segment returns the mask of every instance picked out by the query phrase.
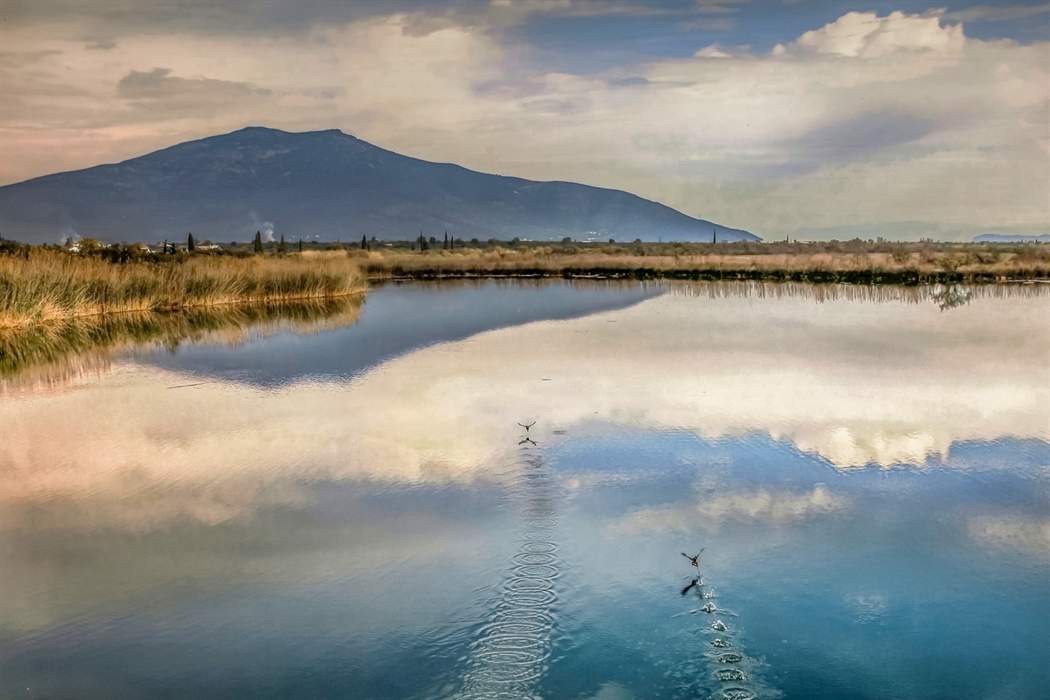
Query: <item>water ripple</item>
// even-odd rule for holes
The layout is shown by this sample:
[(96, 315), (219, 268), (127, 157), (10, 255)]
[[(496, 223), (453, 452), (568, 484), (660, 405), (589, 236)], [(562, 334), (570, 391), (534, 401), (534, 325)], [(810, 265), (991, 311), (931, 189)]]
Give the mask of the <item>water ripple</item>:
[(538, 449), (522, 448), (518, 460), (506, 466), (510, 483), (509, 494), (511, 501), (518, 504), (523, 518), (518, 550), (511, 558), (499, 596), (494, 602), (488, 621), (477, 630), (476, 640), (466, 661), (460, 690), (452, 696), (458, 700), (513, 698), (517, 700), (536, 698), (534, 685), (545, 673), (552, 651), (551, 633), (554, 625), (553, 604), (559, 599), (555, 585), (560, 575), (555, 528), (559, 495), (551, 470)]

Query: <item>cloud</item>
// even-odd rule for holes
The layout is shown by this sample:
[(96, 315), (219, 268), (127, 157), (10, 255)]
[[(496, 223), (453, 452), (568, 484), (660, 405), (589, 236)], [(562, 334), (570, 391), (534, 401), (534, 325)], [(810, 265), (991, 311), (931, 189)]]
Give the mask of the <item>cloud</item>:
[(946, 12), (940, 15), (946, 20), (956, 22), (969, 22), (1015, 20), (1031, 17), (1036, 15), (1050, 13), (1050, 3), (1033, 5), (979, 5), (956, 11)]
[(698, 11), (705, 14), (721, 14), (738, 12), (741, 5), (746, 4), (750, 0), (696, 0), (695, 4)]
[(874, 13), (851, 12), (817, 30), (807, 31), (797, 39), (794, 45), (804, 52), (870, 59), (878, 58), (897, 51), (920, 51), (956, 55), (962, 54), (965, 39), (961, 25), (942, 25), (939, 17), (906, 15), (898, 10), (885, 17), (879, 17)]
[(694, 58), (729, 58), (730, 54), (723, 51), (719, 48), (717, 44), (713, 44), (698, 51), (694, 54)]
[(630, 514), (615, 523), (613, 529), (631, 532), (647, 531), (664, 532), (671, 530), (690, 532), (700, 529), (716, 529), (727, 520), (783, 524), (841, 510), (848, 506), (847, 499), (833, 493), (823, 486), (818, 486), (808, 493), (781, 492), (762, 490), (737, 493), (695, 503), (664, 508), (644, 509)]
[(49, 57), (61, 56), (63, 52), (56, 49), (44, 49), (40, 50), (10, 51), (0, 52), (0, 66), (6, 69), (13, 69), (22, 68), (41, 61)]
[(170, 77), (171, 69), (155, 68), (149, 72), (131, 71), (117, 83), (117, 95), (123, 98), (141, 100), (158, 100), (184, 97), (225, 100), (233, 96), (254, 95), (272, 95), (270, 90), (256, 87), (246, 83), (200, 78), (189, 79), (174, 77)]
[(970, 519), (968, 526), (970, 535), (975, 540), (983, 544), (1017, 550), (1045, 559), (1050, 559), (1050, 519), (1043, 517), (1029, 517), (1013, 515), (1003, 516), (983, 516)]

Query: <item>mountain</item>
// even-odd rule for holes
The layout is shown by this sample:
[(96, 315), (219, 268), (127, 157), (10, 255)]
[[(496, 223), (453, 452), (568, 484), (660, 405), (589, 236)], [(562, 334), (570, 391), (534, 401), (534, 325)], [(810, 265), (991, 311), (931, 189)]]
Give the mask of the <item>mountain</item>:
[(1031, 242), (1050, 243), (1050, 235), (1041, 235), (1037, 236), (1031, 235), (993, 234), (982, 234), (974, 237), (973, 241), (977, 243), (985, 242), (988, 243), (1014, 243)]
[(457, 238), (559, 240), (566, 236), (581, 240), (710, 241), (715, 230), (718, 240), (760, 240), (752, 234), (688, 216), (666, 206), (620, 191), (564, 182), (542, 182), (480, 173), (452, 164), (427, 162), (388, 151), (336, 130), (294, 133), (252, 126), (229, 134), (188, 142), (115, 164), (50, 175), (0, 187), (0, 235), (25, 242), (52, 243), (69, 236), (93, 237), (106, 242), (177, 240), (192, 232), (196, 238), (218, 241), (247, 240), (257, 231), (270, 229), (286, 238), (355, 241), (363, 235), (387, 240), (451, 234)]

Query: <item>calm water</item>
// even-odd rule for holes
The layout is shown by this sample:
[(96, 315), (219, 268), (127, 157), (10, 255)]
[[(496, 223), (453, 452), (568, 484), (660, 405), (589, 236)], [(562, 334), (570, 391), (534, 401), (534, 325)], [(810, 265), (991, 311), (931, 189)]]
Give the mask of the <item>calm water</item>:
[(6, 698), (523, 698), (618, 700), (633, 698), (1050, 698), (1050, 298), (1043, 294), (982, 295), (943, 311), (931, 294), (880, 302), (800, 288), (485, 283), (389, 286), (371, 293), (356, 325), (317, 334), (253, 337), (240, 346), (127, 352), (105, 370), (57, 385), (8, 389), (0, 401), (0, 694)]

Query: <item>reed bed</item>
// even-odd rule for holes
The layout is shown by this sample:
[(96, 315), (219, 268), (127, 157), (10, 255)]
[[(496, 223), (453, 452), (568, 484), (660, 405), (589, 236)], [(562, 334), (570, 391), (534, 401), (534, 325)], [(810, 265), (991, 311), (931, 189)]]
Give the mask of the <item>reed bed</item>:
[(740, 252), (692, 252), (689, 246), (664, 246), (660, 254), (638, 254), (632, 246), (574, 249), (555, 246), (447, 250), (418, 252), (396, 250), (371, 253), (364, 268), (373, 277), (458, 277), (499, 275), (560, 276), (598, 275), (619, 277), (715, 280), (722, 279), (745, 279), (783, 281), (908, 284), (1044, 280), (1050, 278), (1050, 246), (1032, 246), (1023, 254), (956, 247), (888, 252), (829, 252), (820, 247), (788, 253), (766, 254), (751, 252), (742, 246)]
[(115, 264), (96, 258), (71, 255), (63, 251), (34, 249), (25, 256), (0, 255), (0, 335), (36, 326), (62, 323), (74, 318), (105, 315), (183, 311), (213, 306), (275, 304), (309, 300), (320, 301), (362, 293), (367, 286), (356, 262), (344, 254), (306, 258), (300, 256), (239, 258), (224, 256), (211, 256), (164, 262), (135, 261)]

